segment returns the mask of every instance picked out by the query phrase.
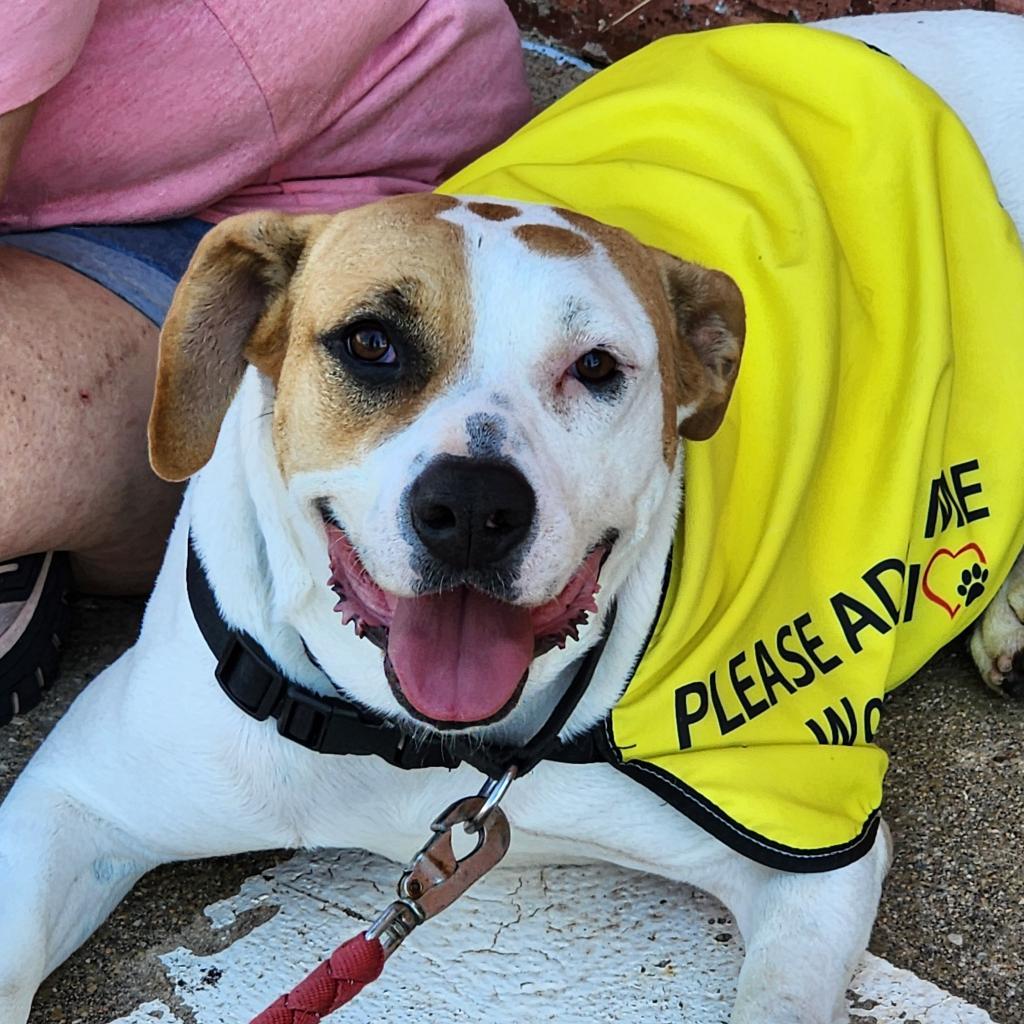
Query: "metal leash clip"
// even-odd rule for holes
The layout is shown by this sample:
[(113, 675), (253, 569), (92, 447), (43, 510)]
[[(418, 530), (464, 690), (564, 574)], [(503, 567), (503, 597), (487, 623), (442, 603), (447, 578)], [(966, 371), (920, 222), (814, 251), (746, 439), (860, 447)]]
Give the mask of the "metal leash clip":
[[(378, 939), (387, 958), (418, 925), (447, 908), (504, 857), (510, 845), (510, 829), (507, 817), (498, 805), (517, 775), (514, 767), (507, 770), (500, 779), (488, 779), (479, 794), (456, 801), (430, 825), (434, 835), (415, 856), (398, 883), (398, 899), (389, 905), (365, 933), (368, 939)], [(466, 832), (477, 836), (477, 842), (471, 851), (460, 859), (454, 853), (451, 830), (460, 823)]]

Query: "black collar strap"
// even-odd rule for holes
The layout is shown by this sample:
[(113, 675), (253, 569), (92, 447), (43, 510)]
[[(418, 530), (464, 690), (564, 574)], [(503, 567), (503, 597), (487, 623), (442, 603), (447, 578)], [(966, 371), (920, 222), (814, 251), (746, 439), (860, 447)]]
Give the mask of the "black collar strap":
[(495, 779), (513, 765), (522, 777), (543, 759), (579, 763), (607, 760), (601, 731), (596, 729), (567, 744), (557, 738), (587, 689), (602, 654), (615, 619), (615, 606), (610, 609), (605, 634), (581, 659), (574, 678), (544, 726), (525, 746), (484, 745), (460, 736), (434, 735), (418, 741), (392, 722), (355, 703), (339, 697), (322, 697), (302, 688), (283, 675), (257, 641), (246, 633), (232, 630), (222, 618), (190, 534), (186, 575), (188, 596), (195, 620), (217, 661), (216, 678), (225, 694), (241, 710), (258, 721), (274, 717), (281, 736), (315, 751), (328, 754), (376, 755), (399, 768), (456, 767), (464, 761)]

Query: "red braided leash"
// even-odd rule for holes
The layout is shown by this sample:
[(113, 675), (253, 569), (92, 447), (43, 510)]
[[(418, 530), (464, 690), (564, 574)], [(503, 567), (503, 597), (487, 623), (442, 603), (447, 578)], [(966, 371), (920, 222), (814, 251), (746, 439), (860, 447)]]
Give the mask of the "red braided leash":
[(378, 938), (368, 939), (365, 933), (360, 933), (336, 949), (329, 959), (320, 965), (289, 993), (280, 997), (253, 1020), (251, 1024), (319, 1024), (322, 1018), (354, 998), (365, 986), (380, 976), (386, 956)]
[[(445, 909), (501, 860), (509, 848), (510, 834), (508, 820), (497, 805), (515, 777), (516, 768), (508, 768), (500, 780), (489, 779), (479, 794), (454, 802), (431, 825), (432, 837), (420, 850), (399, 880), (397, 898), (368, 929), (346, 942), (301, 983), (252, 1020), (251, 1024), (317, 1024), (326, 1016), (355, 997), (365, 986), (379, 977), (386, 959), (418, 925)], [(472, 851), (459, 859), (452, 846), (452, 828), (461, 825), (478, 839)]]

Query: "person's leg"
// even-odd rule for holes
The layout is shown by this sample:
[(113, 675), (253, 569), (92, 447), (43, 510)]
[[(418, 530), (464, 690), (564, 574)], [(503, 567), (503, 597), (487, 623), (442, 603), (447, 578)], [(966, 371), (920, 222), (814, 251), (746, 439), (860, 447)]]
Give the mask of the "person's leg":
[(135, 308), (99, 284), (57, 262), (0, 245), (0, 563), (32, 551), (70, 550), (79, 586), (86, 590), (145, 594), (158, 568), (164, 545), (179, 499), (180, 488), (161, 482), (147, 466), (146, 429), (157, 352), (157, 328)]

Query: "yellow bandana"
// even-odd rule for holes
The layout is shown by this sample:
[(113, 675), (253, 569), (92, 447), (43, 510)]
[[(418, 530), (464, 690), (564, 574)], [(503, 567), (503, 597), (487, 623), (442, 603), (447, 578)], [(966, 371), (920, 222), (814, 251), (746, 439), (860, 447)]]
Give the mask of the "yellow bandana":
[(685, 515), (662, 611), (641, 663), (605, 727), (608, 756), (619, 767), (735, 848), (762, 862), (798, 871), (834, 868), (864, 853), (874, 837), (887, 756), (872, 743), (883, 697), (975, 618), (1007, 574), (1024, 541), (1024, 466), (1020, 455), (1024, 366), (1024, 258), (1013, 224), (998, 201), (983, 159), (952, 110), (894, 60), (846, 37), (796, 26), (758, 25), (663, 39), (597, 75), (444, 185), (443, 191), (555, 204), (627, 229), (641, 241), (732, 275), (746, 299), (748, 335), (739, 378), (724, 424), (712, 439), (686, 446)]

